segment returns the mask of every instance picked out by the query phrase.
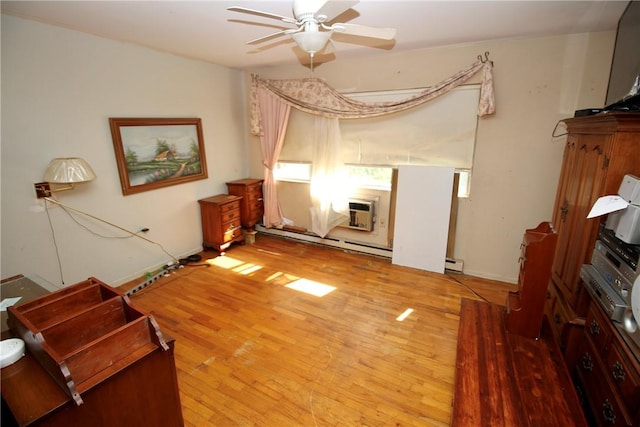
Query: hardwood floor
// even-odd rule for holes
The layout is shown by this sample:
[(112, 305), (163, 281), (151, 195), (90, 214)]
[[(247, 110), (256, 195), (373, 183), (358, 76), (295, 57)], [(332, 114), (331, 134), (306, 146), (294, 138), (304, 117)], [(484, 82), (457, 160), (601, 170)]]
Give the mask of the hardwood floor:
[[(459, 317), (461, 298), (484, 299), (503, 305), (507, 293), (514, 285), (477, 279), (455, 273), (443, 275), (392, 265), (390, 260), (258, 234), (255, 244), (232, 247), (225, 256), (205, 251), (201, 265), (184, 267), (131, 296), (134, 306), (153, 314), (164, 333), (175, 337), (175, 355), (185, 426), (406, 426), (448, 426), (451, 421)], [(305, 286), (317, 292), (329, 292), (321, 297), (294, 289)], [(403, 321), (396, 319), (408, 309), (414, 310)]]
[[(465, 298), (462, 303), (456, 366), (456, 381), (452, 422), (453, 427), (539, 426), (586, 427), (587, 423), (568, 371), (557, 367), (564, 365), (563, 357), (549, 330), (543, 333), (537, 340), (507, 332), (505, 311), (503, 307)], [(543, 321), (543, 330), (551, 326)]]

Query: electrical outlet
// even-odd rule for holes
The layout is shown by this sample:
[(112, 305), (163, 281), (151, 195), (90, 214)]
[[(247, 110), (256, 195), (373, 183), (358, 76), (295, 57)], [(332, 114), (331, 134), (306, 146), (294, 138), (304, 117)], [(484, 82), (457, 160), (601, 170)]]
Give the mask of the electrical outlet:
[(37, 198), (41, 198), (50, 197), (51, 195), (51, 191), (50, 184), (47, 182), (43, 182), (39, 183), (35, 183), (34, 186)]

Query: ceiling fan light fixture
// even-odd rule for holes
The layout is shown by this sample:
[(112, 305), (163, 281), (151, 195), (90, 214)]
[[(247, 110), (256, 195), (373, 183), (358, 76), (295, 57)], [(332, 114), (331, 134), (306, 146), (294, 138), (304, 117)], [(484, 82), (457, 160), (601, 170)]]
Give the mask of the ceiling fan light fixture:
[(321, 51), (326, 45), (332, 33), (331, 31), (320, 31), (314, 32), (305, 31), (293, 34), (292, 36), (297, 45), (304, 51), (311, 54)]

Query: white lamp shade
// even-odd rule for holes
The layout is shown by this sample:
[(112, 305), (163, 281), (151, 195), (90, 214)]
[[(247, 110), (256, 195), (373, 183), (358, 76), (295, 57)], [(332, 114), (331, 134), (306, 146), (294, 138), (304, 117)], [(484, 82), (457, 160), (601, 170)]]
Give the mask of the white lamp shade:
[(46, 182), (55, 183), (79, 183), (94, 180), (96, 176), (90, 165), (83, 159), (78, 158), (54, 158), (49, 164), (43, 177)]
[(331, 36), (332, 32), (330, 31), (305, 31), (301, 32), (292, 34), (293, 39), (301, 49), (310, 54), (315, 53), (320, 51), (324, 48), (328, 41)]

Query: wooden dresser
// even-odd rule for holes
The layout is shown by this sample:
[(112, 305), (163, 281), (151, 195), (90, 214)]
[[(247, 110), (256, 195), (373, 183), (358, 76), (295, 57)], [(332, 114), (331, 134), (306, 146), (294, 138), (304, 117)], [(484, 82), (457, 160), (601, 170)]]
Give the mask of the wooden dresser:
[[(596, 200), (601, 196), (616, 194), (625, 174), (640, 176), (640, 114), (628, 113), (610, 113), (564, 120), (568, 133), (552, 219), (552, 224), (558, 235), (545, 308), (545, 313), (550, 321), (552, 335), (560, 345), (567, 367), (572, 370), (587, 411), (596, 414), (597, 425), (628, 425), (620, 422), (626, 417), (618, 415), (615, 422), (611, 422), (611, 412), (619, 413), (625, 395), (608, 373), (615, 367), (606, 365), (618, 355), (625, 354), (618, 345), (623, 342), (613, 322), (601, 313), (597, 302), (592, 301), (580, 277), (580, 270), (583, 264), (590, 264), (593, 250), (602, 218), (586, 218)], [(637, 378), (637, 364), (625, 362), (626, 378)], [(637, 416), (638, 392), (630, 392), (635, 400), (632, 412), (636, 411), (635, 423), (640, 422)], [(608, 394), (617, 389), (620, 393)]]
[(222, 253), (234, 242), (244, 242), (244, 237), (242, 231), (240, 216), (240, 204), (242, 197), (224, 194), (214, 196), (199, 200), (202, 224), (203, 242), (203, 249), (206, 250), (210, 248)]
[(242, 197), (240, 204), (241, 225), (248, 231), (252, 231), (257, 223), (261, 221), (264, 213), (262, 179), (243, 179), (234, 181), (227, 182), (228, 194)]
[(583, 337), (578, 348), (578, 358), (574, 372), (574, 378), (579, 394), (582, 395), (586, 413), (592, 424), (599, 426), (621, 426), (636, 427), (640, 425), (640, 364), (620, 335), (618, 329), (595, 300), (591, 304), (587, 315)]

